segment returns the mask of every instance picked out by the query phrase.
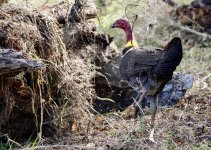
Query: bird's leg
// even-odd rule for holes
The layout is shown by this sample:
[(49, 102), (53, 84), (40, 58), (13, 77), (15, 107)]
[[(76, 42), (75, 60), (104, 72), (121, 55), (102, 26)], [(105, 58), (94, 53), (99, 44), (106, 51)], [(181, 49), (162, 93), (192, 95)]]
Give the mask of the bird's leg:
[(148, 91), (144, 90), (139, 98), (138, 102), (135, 101), (135, 106), (134, 110), (135, 108), (134, 112), (134, 116), (135, 120), (137, 117), (142, 115), (141, 111), (140, 113), (141, 105), (141, 104), (144, 98), (147, 93), (147, 92)]
[(150, 104), (151, 118), (151, 126), (154, 127), (155, 117), (157, 109), (157, 98), (155, 94), (154, 96), (150, 96)]
[(154, 95), (149, 97), (150, 101), (150, 105), (151, 117), (151, 127), (152, 129), (150, 133), (149, 139), (154, 142), (155, 142), (153, 138), (154, 132), (155, 117), (157, 109), (157, 97), (158, 96)]

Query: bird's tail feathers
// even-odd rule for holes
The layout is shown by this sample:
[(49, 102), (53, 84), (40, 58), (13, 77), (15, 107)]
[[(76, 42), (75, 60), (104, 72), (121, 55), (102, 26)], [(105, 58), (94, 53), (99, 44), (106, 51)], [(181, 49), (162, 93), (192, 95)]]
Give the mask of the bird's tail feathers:
[(178, 37), (174, 37), (166, 46), (164, 49), (165, 52), (162, 57), (160, 61), (159, 62), (159, 72), (163, 74), (173, 73), (172, 72), (174, 71), (181, 61), (183, 53), (182, 55), (182, 43), (180, 38)]

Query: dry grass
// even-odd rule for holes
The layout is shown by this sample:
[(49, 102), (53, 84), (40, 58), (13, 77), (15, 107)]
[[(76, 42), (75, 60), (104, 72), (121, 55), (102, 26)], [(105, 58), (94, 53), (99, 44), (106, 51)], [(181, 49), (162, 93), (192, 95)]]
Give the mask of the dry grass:
[(129, 108), (123, 112), (114, 112), (109, 114), (103, 115), (95, 115), (95, 119), (87, 129), (87, 134), (75, 134), (64, 137), (59, 140), (58, 143), (54, 143), (51, 145), (41, 145), (36, 148), (41, 149), (54, 149), (58, 148), (67, 149), (124, 149), (132, 149), (136, 150), (141, 149), (209, 149), (210, 145), (211, 123), (210, 113), (211, 99), (211, 95), (205, 95), (201, 97), (189, 99), (184, 99), (180, 101), (177, 105), (171, 108), (159, 108), (156, 120), (156, 125), (154, 138), (155, 138), (156, 143), (152, 143), (148, 138), (150, 128), (148, 122), (150, 122), (150, 118), (149, 111), (145, 109), (145, 119), (136, 120), (130, 119), (133, 113), (132, 108)]
[[(31, 93), (31, 97), (28, 98), (32, 108), (28, 113), (35, 116), (37, 129), (39, 137), (38, 144), (41, 139), (42, 133), (42, 127), (46, 124), (51, 124), (55, 125), (57, 129), (65, 128), (67, 129), (71, 129), (71, 122), (80, 118), (86, 117), (91, 118), (87, 113), (88, 107), (88, 100), (93, 99), (95, 93), (91, 82), (95, 74), (95, 67), (92, 63), (92, 57), (84, 59), (74, 53), (74, 49), (67, 49), (63, 41), (63, 31), (59, 28), (56, 20), (51, 15), (33, 7), (22, 4), (6, 4), (1, 7), (0, 12), (1, 18), (0, 20), (1, 30), (7, 34), (3, 47), (10, 48), (20, 51), (24, 51), (27, 55), (28, 58), (39, 60), (46, 64), (46, 69), (40, 72), (30, 74), (32, 84), (28, 85), (24, 76), (24, 74), (20, 74), (19, 78), (22, 82), (23, 86), (27, 88)], [(10, 108), (11, 113), (14, 108), (14, 106), (18, 107), (19, 99), (17, 98), (12, 101), (16, 104)], [(25, 93), (20, 93), (20, 89), (16, 89), (18, 94), (20, 94), (20, 99), (23, 97)], [(11, 115), (9, 112), (8, 116), (12, 121)], [(29, 105), (23, 103), (21, 105)], [(6, 119), (4, 123), (10, 119)], [(17, 116), (19, 114), (13, 114)]]

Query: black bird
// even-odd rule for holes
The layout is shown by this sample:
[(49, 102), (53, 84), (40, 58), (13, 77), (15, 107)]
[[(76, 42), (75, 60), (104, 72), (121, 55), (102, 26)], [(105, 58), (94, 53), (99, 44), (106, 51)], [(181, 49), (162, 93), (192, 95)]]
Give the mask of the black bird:
[(128, 82), (131, 87), (132, 87), (141, 93), (138, 101), (135, 105), (135, 110), (134, 117), (137, 118), (137, 116), (141, 114), (140, 111), (140, 106), (144, 97), (147, 96), (150, 101), (151, 119), (151, 125), (154, 129), (154, 125), (155, 116), (157, 109), (157, 96), (163, 89), (165, 85), (168, 81), (172, 79), (172, 75), (176, 68), (180, 63), (183, 55), (182, 50), (182, 46), (180, 37), (175, 37), (166, 45), (164, 49), (154, 48), (142, 48), (138, 47), (137, 43), (133, 35), (131, 26), (127, 20), (123, 19), (119, 19), (114, 22), (111, 27), (114, 28), (119, 28), (125, 30), (127, 43), (125, 47), (123, 52), (123, 56), (120, 63), (119, 69), (122, 79)]

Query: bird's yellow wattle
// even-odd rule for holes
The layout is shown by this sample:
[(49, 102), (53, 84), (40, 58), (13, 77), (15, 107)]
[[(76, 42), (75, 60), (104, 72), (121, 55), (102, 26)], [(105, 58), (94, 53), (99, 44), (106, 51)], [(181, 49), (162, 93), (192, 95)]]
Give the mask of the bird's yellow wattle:
[(127, 43), (124, 47), (138, 47), (138, 43), (134, 40), (128, 42)]

